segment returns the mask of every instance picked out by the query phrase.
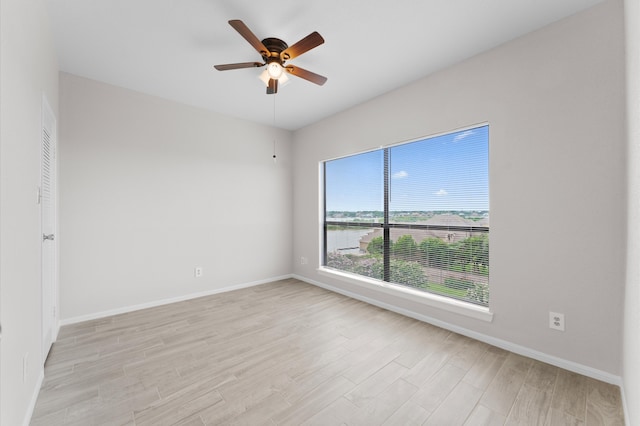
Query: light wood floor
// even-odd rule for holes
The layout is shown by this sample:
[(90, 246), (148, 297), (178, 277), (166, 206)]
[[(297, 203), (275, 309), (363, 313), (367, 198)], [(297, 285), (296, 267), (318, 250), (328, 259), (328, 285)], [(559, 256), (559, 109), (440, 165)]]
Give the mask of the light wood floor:
[(619, 388), (484, 344), (436, 327), (291, 279), (241, 290), (63, 327), (47, 361), (44, 380), (31, 425), (208, 425), (231, 424), (260, 425), (519, 425), (624, 425)]

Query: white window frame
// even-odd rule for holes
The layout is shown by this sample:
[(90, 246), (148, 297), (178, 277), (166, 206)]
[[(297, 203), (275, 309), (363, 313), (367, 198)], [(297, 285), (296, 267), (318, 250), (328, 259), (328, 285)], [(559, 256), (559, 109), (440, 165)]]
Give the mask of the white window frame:
[[(326, 251), (324, 246), (325, 236), (325, 222), (326, 218), (325, 199), (326, 194), (324, 184), (325, 180), (324, 171), (324, 163), (343, 157), (338, 157), (331, 159), (319, 161), (319, 216), (320, 227), (319, 231), (320, 253), (318, 273), (324, 276), (381, 293), (397, 297), (431, 307), (488, 322), (493, 322), (493, 313), (488, 306), (484, 306), (445, 296), (419, 290), (403, 285), (388, 282), (324, 266)], [(349, 155), (359, 155), (364, 153), (406, 144), (427, 139), (489, 125), (489, 123), (480, 123), (471, 126), (386, 146), (382, 146), (373, 150), (359, 152)]]

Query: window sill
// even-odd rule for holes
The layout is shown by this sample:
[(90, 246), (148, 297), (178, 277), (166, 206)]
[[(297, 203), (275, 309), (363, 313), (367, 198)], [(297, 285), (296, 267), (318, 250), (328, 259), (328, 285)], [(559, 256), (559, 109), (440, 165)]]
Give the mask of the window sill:
[(352, 274), (325, 267), (319, 267), (318, 272), (323, 275), (340, 280), (347, 283), (356, 285), (406, 299), (415, 302), (476, 319), (492, 323), (493, 315), (489, 308), (458, 300), (397, 285), (365, 277), (356, 276)]

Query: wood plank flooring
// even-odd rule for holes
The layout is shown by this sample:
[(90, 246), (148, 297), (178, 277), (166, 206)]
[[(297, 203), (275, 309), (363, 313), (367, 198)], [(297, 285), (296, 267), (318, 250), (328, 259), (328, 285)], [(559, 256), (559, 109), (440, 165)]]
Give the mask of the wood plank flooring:
[(292, 279), (63, 327), (46, 363), (45, 377), (31, 424), (38, 425), (349, 425), (624, 425), (619, 388), (526, 358), (474, 340)]

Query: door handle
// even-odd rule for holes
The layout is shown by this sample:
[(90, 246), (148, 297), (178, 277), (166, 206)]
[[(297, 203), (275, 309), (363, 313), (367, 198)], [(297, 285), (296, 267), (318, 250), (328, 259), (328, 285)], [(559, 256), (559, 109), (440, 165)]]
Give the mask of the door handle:
[(55, 237), (54, 238), (54, 234), (43, 234), (43, 241), (49, 240), (53, 241)]

